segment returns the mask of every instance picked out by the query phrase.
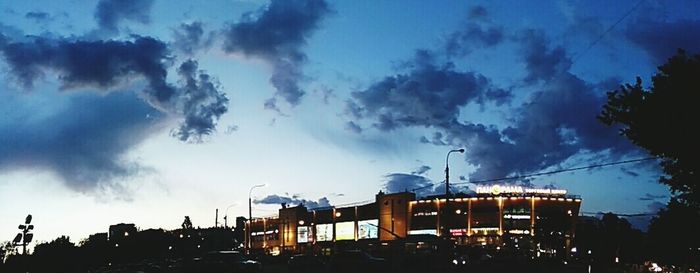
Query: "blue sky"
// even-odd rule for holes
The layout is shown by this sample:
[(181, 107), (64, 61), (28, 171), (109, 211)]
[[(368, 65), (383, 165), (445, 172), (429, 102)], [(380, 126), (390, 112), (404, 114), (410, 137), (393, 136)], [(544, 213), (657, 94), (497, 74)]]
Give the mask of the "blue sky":
[[(0, 241), (14, 237), (14, 224), (33, 213), (37, 240), (49, 240), (65, 233), (77, 241), (92, 233), (105, 232), (110, 224), (129, 221), (142, 228), (177, 228), (187, 214), (196, 226), (206, 227), (214, 224), (214, 209), (232, 216), (247, 214), (248, 188), (264, 182), (269, 186), (255, 190), (254, 215), (274, 215), (280, 200), (311, 205), (343, 204), (373, 199), (378, 190), (399, 190), (444, 181), (444, 155), (452, 148), (465, 147), (466, 154), (454, 154), (450, 161), (452, 182), (490, 179), (648, 156), (596, 120), (607, 92), (640, 76), (646, 84), (659, 64), (681, 47), (692, 53), (700, 52), (700, 4), (695, 1), (619, 1), (611, 2), (569, 1), (504, 2), (496, 1), (250, 1), (71, 0), (65, 1), (3, 1), (0, 5), (0, 169), (0, 220)], [(660, 173), (654, 163), (642, 163), (539, 177), (514, 183), (561, 187), (583, 197), (583, 212), (651, 213), (671, 196), (667, 188), (656, 182)]]

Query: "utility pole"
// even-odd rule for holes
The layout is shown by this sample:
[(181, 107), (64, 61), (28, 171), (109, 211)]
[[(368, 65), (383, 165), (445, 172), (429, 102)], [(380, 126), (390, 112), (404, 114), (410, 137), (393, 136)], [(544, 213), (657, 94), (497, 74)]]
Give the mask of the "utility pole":
[(214, 226), (215, 228), (218, 227), (218, 209), (217, 207), (215, 214), (215, 226)]

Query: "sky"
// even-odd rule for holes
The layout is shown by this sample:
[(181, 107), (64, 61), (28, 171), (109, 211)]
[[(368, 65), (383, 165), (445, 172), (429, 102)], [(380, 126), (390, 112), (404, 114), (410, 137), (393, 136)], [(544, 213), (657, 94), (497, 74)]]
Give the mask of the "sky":
[[(254, 217), (275, 215), (280, 202), (318, 207), (374, 200), (375, 193), (414, 190), (421, 196), (444, 191), (445, 156), (450, 149), (463, 148), (467, 151), (450, 155), (450, 175), (455, 191), (470, 192), (480, 181), (648, 157), (647, 153), (618, 135), (617, 128), (605, 126), (596, 119), (606, 99), (605, 93), (640, 77), (647, 87), (658, 66), (679, 49), (700, 54), (700, 1), (413, 1), (239, 0), (177, 1), (149, 0), (53, 0), (0, 1), (0, 241), (12, 240), (26, 214), (33, 214), (37, 242), (68, 234), (75, 243), (116, 223), (134, 223), (140, 228), (177, 229), (187, 215), (196, 227), (213, 227), (217, 208), (220, 222), (247, 214), (247, 199), (252, 185), (267, 184), (252, 191)], [(657, 182), (661, 173), (655, 160), (502, 182), (527, 186), (563, 188), (583, 198), (583, 212), (654, 213), (673, 195)], [(630, 219), (643, 229), (648, 219)]]

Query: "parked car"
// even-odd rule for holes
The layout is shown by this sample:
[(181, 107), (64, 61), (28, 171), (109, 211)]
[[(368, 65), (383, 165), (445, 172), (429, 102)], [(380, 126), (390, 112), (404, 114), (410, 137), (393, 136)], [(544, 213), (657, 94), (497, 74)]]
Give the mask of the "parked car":
[(324, 261), (317, 256), (309, 255), (297, 254), (299, 255), (294, 255), (289, 258), (288, 263), (288, 268), (290, 272), (324, 272), (326, 265)]
[(358, 250), (349, 250), (347, 251), (342, 251), (332, 256), (328, 267), (330, 272), (362, 272), (371, 273), (388, 272), (390, 268), (385, 259), (374, 257), (365, 252)]

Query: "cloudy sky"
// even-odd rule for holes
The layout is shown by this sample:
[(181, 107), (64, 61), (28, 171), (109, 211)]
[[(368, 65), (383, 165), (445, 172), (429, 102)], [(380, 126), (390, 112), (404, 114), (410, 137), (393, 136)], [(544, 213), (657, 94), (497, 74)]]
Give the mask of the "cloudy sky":
[[(318, 206), (337, 205), (373, 199), (378, 190), (394, 192), (423, 187), (419, 195), (443, 189), (445, 155), (451, 148), (464, 147), (467, 153), (451, 155), (451, 178), (459, 190), (468, 191), (478, 181), (644, 157), (648, 156), (596, 120), (607, 92), (640, 76), (646, 84), (656, 68), (680, 47), (694, 54), (700, 51), (700, 1), (547, 1), (527, 2), (429, 1), (219, 0), (195, 1), (129, 0), (36, 0), (0, 2), (0, 220), (0, 241), (11, 240), (26, 213), (34, 215), (37, 240), (49, 240), (65, 233), (77, 241), (92, 233), (105, 232), (110, 224), (129, 222), (143, 228), (177, 228), (188, 214), (195, 226), (212, 227), (216, 208), (221, 216), (247, 215), (248, 189), (263, 182), (269, 186), (255, 189), (253, 214), (259, 216), (274, 214), (280, 202)], [(583, 212), (643, 213), (656, 210), (671, 194), (656, 182), (660, 172), (653, 161), (506, 182), (528, 185), (564, 188), (583, 197)]]

